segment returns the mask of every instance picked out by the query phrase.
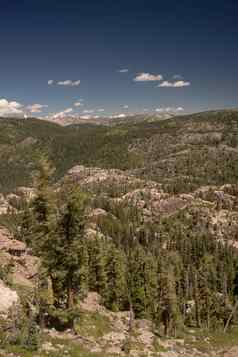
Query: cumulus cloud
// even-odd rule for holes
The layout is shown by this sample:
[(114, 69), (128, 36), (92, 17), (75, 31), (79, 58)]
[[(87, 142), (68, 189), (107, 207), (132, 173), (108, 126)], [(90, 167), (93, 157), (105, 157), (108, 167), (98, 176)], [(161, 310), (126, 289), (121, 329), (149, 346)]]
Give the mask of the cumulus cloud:
[(0, 100), (0, 117), (11, 116), (20, 116), (24, 114), (24, 109), (23, 105), (15, 101), (8, 101), (7, 99), (3, 98), (1, 99)]
[(98, 108), (98, 112), (104, 112), (106, 110), (104, 108), (100, 108), (99, 110)]
[(168, 81), (164, 81), (158, 85), (158, 87), (169, 88), (177, 88), (186, 87), (191, 85), (192, 84), (188, 81), (178, 80), (180, 81), (172, 82)]
[(137, 75), (134, 79), (135, 82), (139, 82), (154, 81), (159, 81), (163, 80), (163, 76), (161, 74), (153, 75), (155, 74), (145, 73), (144, 72), (142, 73), (137, 74)]
[(36, 103), (36, 104), (29, 105), (26, 107), (27, 111), (29, 111), (31, 113), (38, 113), (42, 112), (43, 109), (48, 107), (48, 105), (44, 105)]
[(30, 105), (24, 105), (18, 102), (14, 101), (8, 101), (7, 99), (3, 98), (1, 99), (0, 100), (0, 117), (12, 116), (21, 118), (26, 117), (31, 113), (40, 113), (45, 108), (49, 106), (45, 105), (44, 105), (37, 103)]
[(77, 107), (83, 106), (83, 103), (80, 101), (78, 101), (74, 103), (74, 106)]
[(81, 81), (79, 80), (70, 80), (70, 79), (59, 81), (55, 81), (51, 79), (52, 80), (48, 80), (48, 85), (52, 85), (55, 84), (61, 86), (76, 87), (80, 85)]
[(63, 81), (58, 81), (57, 84), (61, 86), (67, 86), (72, 87), (79, 86), (81, 82), (80, 80), (65, 80)]
[(126, 68), (122, 68), (124, 69), (119, 69), (118, 72), (121, 73), (126, 73), (130, 71)]

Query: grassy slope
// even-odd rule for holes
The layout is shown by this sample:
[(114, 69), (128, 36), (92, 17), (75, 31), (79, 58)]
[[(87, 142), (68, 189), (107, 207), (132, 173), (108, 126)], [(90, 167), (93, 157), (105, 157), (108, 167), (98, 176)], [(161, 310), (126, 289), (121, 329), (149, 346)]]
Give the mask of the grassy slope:
[(31, 173), (34, 169), (34, 159), (40, 151), (46, 152), (56, 167), (56, 178), (61, 177), (68, 169), (77, 164), (110, 168), (130, 169), (142, 176), (168, 184), (173, 188), (174, 182), (180, 191), (186, 190), (188, 182), (194, 186), (198, 186), (202, 184), (219, 184), (238, 181), (238, 169), (236, 164), (238, 157), (238, 141), (237, 137), (238, 125), (238, 112), (232, 111), (202, 113), (155, 122), (126, 123), (111, 127), (92, 125), (74, 125), (67, 127), (62, 127), (48, 122), (32, 119), (26, 121), (11, 119), (0, 119), (0, 192), (9, 191), (20, 185), (30, 185), (31, 179)]

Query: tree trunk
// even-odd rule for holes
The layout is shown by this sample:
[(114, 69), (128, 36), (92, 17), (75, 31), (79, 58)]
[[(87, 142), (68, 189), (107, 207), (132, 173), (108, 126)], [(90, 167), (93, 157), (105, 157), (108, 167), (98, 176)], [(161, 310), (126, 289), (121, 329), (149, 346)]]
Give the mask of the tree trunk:
[(235, 305), (234, 306), (234, 307), (227, 321), (224, 329), (224, 332), (225, 334), (229, 326), (233, 316), (234, 316), (235, 313), (238, 307), (238, 300), (237, 300)]
[(200, 310), (199, 305), (198, 288), (198, 280), (197, 273), (195, 273), (194, 278), (194, 294), (195, 306), (195, 310), (196, 324), (197, 328), (199, 328), (201, 323), (200, 322)]
[(72, 282), (70, 278), (68, 281), (67, 292), (67, 308), (69, 309), (73, 307), (74, 305), (74, 295), (72, 286)]
[(128, 332), (131, 333), (133, 329), (134, 317), (134, 313), (133, 308), (131, 303), (130, 306), (130, 310), (129, 321), (129, 325)]

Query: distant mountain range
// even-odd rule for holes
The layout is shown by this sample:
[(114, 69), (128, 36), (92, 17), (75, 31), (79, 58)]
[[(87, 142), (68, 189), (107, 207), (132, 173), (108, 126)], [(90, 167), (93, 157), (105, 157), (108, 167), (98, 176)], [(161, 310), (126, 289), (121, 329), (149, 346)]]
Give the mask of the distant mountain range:
[(146, 121), (150, 122), (167, 119), (175, 116), (175, 112), (163, 112), (165, 113), (147, 114), (133, 114), (129, 115), (123, 114), (113, 115), (108, 117), (104, 116), (91, 115), (73, 116), (69, 116), (61, 117), (53, 119), (46, 119), (49, 121), (65, 126), (75, 124), (86, 124), (105, 125), (109, 126), (126, 123), (134, 123)]

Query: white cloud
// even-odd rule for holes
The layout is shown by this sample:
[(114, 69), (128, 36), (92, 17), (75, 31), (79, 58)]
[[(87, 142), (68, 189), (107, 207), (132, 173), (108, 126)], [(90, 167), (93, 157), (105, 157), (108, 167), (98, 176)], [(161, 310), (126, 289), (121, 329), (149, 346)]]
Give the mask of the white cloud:
[(123, 105), (123, 109), (129, 109), (129, 106), (127, 105)]
[(32, 113), (40, 113), (45, 108), (49, 106), (45, 105), (44, 105), (37, 103), (30, 105), (26, 105), (26, 106), (18, 102), (14, 101), (8, 101), (7, 99), (3, 98), (1, 99), (0, 100), (0, 117), (11, 116), (23, 118), (23, 117), (27, 117), (27, 114)]
[(98, 108), (98, 112), (104, 112), (106, 110), (104, 108), (100, 108), (99, 110)]
[(168, 81), (163, 81), (162, 83), (157, 86), (160, 87), (173, 87), (173, 83), (172, 83)]
[(55, 81), (51, 79), (52, 80), (48, 80), (48, 85), (52, 85), (55, 84), (60, 86), (64, 86), (75, 87), (80, 85), (81, 81), (79, 80), (71, 80), (69, 79), (61, 81)]
[(191, 83), (187, 81), (179, 80), (181, 81), (171, 82), (167, 81), (163, 81), (162, 83), (158, 85), (158, 87), (171, 88), (179, 88), (189, 86), (191, 85)]
[(183, 107), (180, 107), (176, 108), (176, 111), (184, 111), (184, 108)]
[(182, 81), (178, 81), (174, 83), (174, 87), (178, 87), (176, 88), (180, 87), (184, 87), (189, 86), (192, 84), (188, 81), (186, 81), (180, 80)]
[(65, 80), (63, 81), (59, 81), (58, 80), (57, 85), (64, 86), (68, 86), (72, 87), (79, 86), (81, 82), (80, 80), (74, 80), (76, 81), (70, 80)]
[(138, 82), (155, 81), (160, 81), (164, 78), (163, 77), (161, 74), (153, 75), (155, 74), (145, 73), (139, 73), (134, 79), (134, 81)]
[(7, 99), (3, 98), (1, 99), (0, 100), (0, 117), (11, 116), (22, 116), (24, 113), (23, 109), (24, 109), (23, 105), (15, 101), (10, 101), (10, 103)]
[(38, 113), (42, 112), (43, 109), (48, 107), (48, 105), (44, 105), (38, 104), (37, 103), (35, 104), (29, 105), (25, 108), (29, 111), (31, 112), (29, 113)]
[(94, 113), (94, 110), (84, 110), (83, 113), (88, 114)]
[(78, 101), (74, 103), (74, 106), (77, 107), (83, 106), (83, 103), (80, 101)]
[(129, 72), (129, 70), (125, 68), (123, 69), (119, 69), (118, 72), (121, 73), (125, 73)]

